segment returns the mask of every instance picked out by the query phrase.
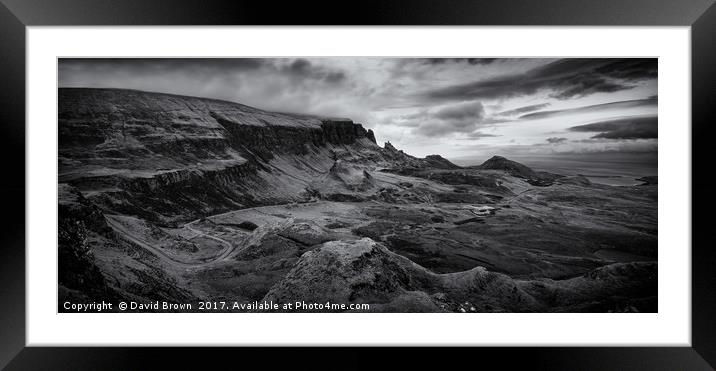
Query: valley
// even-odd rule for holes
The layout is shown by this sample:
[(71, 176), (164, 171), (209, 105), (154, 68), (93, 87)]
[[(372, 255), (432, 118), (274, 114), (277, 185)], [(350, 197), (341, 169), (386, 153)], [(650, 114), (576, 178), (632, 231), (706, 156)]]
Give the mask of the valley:
[(347, 119), (321, 118), (268, 112), (230, 102), (119, 89), (60, 89), (59, 211), (60, 301), (122, 300), (194, 303), (205, 301), (305, 301), (368, 304), (375, 312), (657, 312), (657, 180), (638, 185), (616, 186), (593, 183), (583, 175), (567, 176), (541, 171), (496, 155), (478, 166), (458, 166), (438, 155), (416, 158), (387, 143), (379, 147), (372, 132)]

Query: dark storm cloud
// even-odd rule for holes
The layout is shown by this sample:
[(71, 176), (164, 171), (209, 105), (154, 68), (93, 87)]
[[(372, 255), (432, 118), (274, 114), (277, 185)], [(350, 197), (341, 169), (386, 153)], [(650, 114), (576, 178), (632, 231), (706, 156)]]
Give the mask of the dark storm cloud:
[(229, 75), (244, 72), (256, 72), (260, 70), (265, 73), (274, 73), (283, 74), (298, 80), (312, 79), (332, 84), (340, 83), (347, 77), (344, 71), (314, 65), (306, 59), (288, 59), (242, 58), (126, 58), (122, 59), (108, 58), (82, 58), (78, 59), (59, 59), (60, 77), (60, 85), (62, 86), (64, 76), (73, 77), (72, 71), (79, 71), (83, 74), (105, 72), (117, 75), (122, 74), (131, 76), (142, 75), (166, 75), (175, 73), (220, 78)]
[(650, 97), (645, 99), (630, 100), (613, 102), (594, 105), (585, 106), (568, 109), (543, 111), (525, 114), (520, 116), (519, 119), (539, 119), (557, 116), (566, 114), (585, 113), (609, 109), (621, 109), (651, 106), (656, 107), (658, 99)]
[(480, 102), (469, 102), (467, 103), (459, 104), (443, 108), (435, 112), (434, 116), (438, 119), (445, 121), (473, 121), (476, 119), (481, 119), (484, 115), (484, 108)]
[[(387, 59), (390, 63), (387, 69), (392, 79), (399, 80), (403, 79), (412, 80), (413, 83), (429, 79), (440, 73), (445, 73), (450, 74), (450, 72), (474, 74), (479, 72), (481, 67), (496, 64), (501, 61), (507, 61), (507, 59), (491, 58), (397, 58), (393, 59)], [(420, 95), (419, 90), (416, 89), (408, 94), (413, 98)], [(447, 78), (450, 80), (459, 76), (455, 75)], [(459, 78), (454, 81), (465, 81)], [(402, 84), (406, 81), (404, 81), (397, 84)], [(421, 89), (425, 89), (425, 84)]]
[(269, 64), (269, 60), (258, 58), (63, 58), (59, 60), (59, 69), (77, 69), (86, 71), (103, 70), (114, 72), (144, 73), (153, 72), (167, 73), (172, 72), (185, 72), (189, 73), (200, 72), (212, 72), (245, 71), (258, 69)]
[(476, 131), (466, 135), (466, 138), (469, 139), (490, 138), (491, 137), (498, 137), (502, 136), (500, 135), (485, 133), (478, 131)]
[(308, 60), (304, 59), (297, 59), (290, 63), (289, 65), (289, 69), (299, 74), (304, 74), (310, 71), (311, 64)]
[(424, 136), (432, 136), (441, 137), (457, 133), (471, 133), (475, 131), (485, 117), (485, 111), (481, 102), (464, 102), (443, 107), (436, 110), (422, 110), (413, 114), (403, 115), (392, 124), (404, 127), (410, 127), (414, 133)]
[(309, 60), (299, 58), (282, 68), (280, 70), (288, 73), (296, 78), (303, 79), (313, 79), (322, 80), (329, 83), (341, 83), (346, 77), (345, 72), (318, 66), (314, 66)]
[(465, 63), (473, 65), (486, 65), (491, 64), (498, 60), (498, 58), (426, 58), (421, 60), (428, 64), (436, 65), (439, 64), (444, 64), (450, 62), (461, 63)]
[(542, 104), (537, 104), (519, 107), (514, 109), (497, 113), (498, 116), (512, 116), (540, 110), (549, 106), (550, 106), (550, 103), (540, 103)]
[(550, 144), (555, 144), (562, 143), (568, 140), (566, 139), (568, 138), (560, 137), (551, 137), (546, 139), (546, 141)]
[(564, 90), (551, 94), (552, 97), (562, 100), (574, 97), (580, 97), (596, 93), (610, 93), (628, 89), (632, 86), (610, 81), (600, 76), (580, 76), (569, 79), (561, 88)]
[(432, 90), (422, 94), (426, 99), (444, 100), (496, 99), (530, 95), (542, 90), (551, 90), (550, 96), (559, 99), (568, 99), (603, 92), (607, 93), (634, 88), (633, 82), (657, 78), (657, 59), (585, 59), (579, 58), (557, 60), (546, 65), (534, 68), (524, 73), (503, 75), (469, 83), (456, 85)]
[(636, 81), (646, 79), (656, 79), (658, 74), (657, 67), (657, 59), (653, 58), (630, 58), (628, 59), (617, 59), (610, 63), (596, 69), (596, 73), (614, 78), (627, 80), (628, 81)]
[(654, 139), (658, 138), (658, 120), (656, 116), (649, 116), (645, 117), (638, 117), (624, 118), (604, 121), (571, 127), (568, 130), (582, 132), (598, 132), (591, 138), (602, 139)]

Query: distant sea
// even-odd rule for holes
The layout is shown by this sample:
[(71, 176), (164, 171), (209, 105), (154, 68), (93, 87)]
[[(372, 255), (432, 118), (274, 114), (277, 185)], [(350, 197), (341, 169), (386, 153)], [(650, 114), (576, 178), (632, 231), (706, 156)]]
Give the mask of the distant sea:
[[(588, 178), (591, 182), (616, 186), (625, 186), (638, 185), (644, 183), (635, 179), (643, 177), (658, 175), (658, 168), (657, 153), (598, 153), (592, 154), (537, 155), (529, 156), (501, 155), (511, 160), (519, 162), (536, 170), (546, 171), (564, 175), (576, 175), (580, 174)], [(476, 157), (450, 159), (455, 163), (462, 166), (478, 165), (492, 156)]]

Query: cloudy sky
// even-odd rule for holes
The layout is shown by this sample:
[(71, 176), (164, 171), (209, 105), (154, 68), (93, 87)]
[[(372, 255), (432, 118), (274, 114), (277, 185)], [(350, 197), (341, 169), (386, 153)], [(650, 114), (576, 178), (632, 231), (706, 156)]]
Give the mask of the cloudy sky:
[(62, 59), (59, 63), (59, 87), (104, 87), (125, 88), (222, 99), (241, 103), (267, 110), (350, 118), (374, 130), (378, 142), (388, 141), (414, 155), (440, 154), (451, 159), (468, 158), (484, 158), (497, 154), (505, 156), (561, 156), (602, 153), (640, 154), (657, 152), (657, 59), (601, 59), (385, 58), (341, 57), (337, 58), (207, 59)]

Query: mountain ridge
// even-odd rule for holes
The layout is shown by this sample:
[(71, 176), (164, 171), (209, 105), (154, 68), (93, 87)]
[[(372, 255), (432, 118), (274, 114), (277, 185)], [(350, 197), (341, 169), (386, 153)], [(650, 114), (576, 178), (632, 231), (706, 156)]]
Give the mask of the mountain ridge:
[[(237, 103), (212, 99), (122, 89), (60, 88), (58, 93), (59, 105), (59, 181), (75, 187), (106, 209), (132, 213), (157, 221), (169, 222), (180, 221), (173, 216), (193, 210), (192, 217), (237, 208), (307, 200), (315, 195), (315, 179), (329, 172), (335, 161), (344, 160), (359, 168), (404, 165), (423, 168), (434, 166), (457, 167), (446, 159), (433, 157), (419, 159), (387, 145), (383, 149), (377, 145), (373, 131), (351, 120), (317, 119), (273, 113)], [(141, 202), (133, 202), (139, 196)]]

